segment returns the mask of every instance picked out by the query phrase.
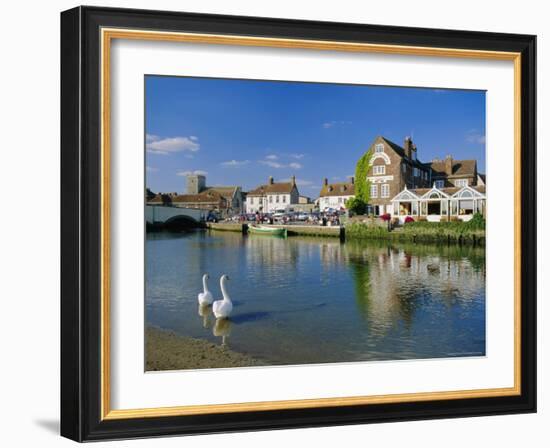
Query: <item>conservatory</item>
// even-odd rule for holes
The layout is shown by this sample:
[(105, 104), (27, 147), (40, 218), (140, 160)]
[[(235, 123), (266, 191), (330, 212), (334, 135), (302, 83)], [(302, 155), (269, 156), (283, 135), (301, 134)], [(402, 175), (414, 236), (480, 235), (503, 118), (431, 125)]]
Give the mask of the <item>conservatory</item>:
[(463, 221), (468, 221), (476, 213), (485, 214), (486, 198), (484, 187), (473, 187), (469, 186), (448, 188), (438, 188), (434, 186), (432, 189), (407, 189), (407, 187), (392, 199), (393, 211), (393, 215), (399, 218), (402, 223), (408, 215), (414, 218), (420, 217), (424, 217), (429, 221), (437, 222), (442, 220), (447, 220), (453, 216)]

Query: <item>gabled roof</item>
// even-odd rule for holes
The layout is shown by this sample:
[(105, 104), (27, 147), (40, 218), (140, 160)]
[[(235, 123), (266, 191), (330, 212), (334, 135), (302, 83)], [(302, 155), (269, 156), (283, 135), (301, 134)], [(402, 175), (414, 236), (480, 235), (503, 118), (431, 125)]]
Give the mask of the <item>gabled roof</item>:
[(378, 137), (385, 142), (389, 146), (402, 158), (417, 168), (426, 169), (428, 168), (426, 164), (423, 163), (418, 160), (410, 159), (406, 156), (404, 148), (397, 144), (382, 136)]
[(421, 189), (423, 190), (427, 190), (422, 194), (421, 198), (424, 199), (431, 198), (429, 197), (433, 194), (439, 195), (437, 196), (442, 197), (449, 198), (449, 194), (444, 191), (444, 189), (440, 189), (434, 186), (430, 189)]
[(164, 194), (160, 193), (158, 194), (157, 194), (153, 197), (149, 199), (148, 197), (147, 202), (147, 203), (156, 204), (167, 204), (171, 203), (172, 197), (172, 195)]
[(350, 182), (348, 183), (335, 183), (324, 185), (323, 186), (320, 191), (319, 197), (336, 196), (348, 196), (355, 195), (355, 184)]
[(178, 195), (172, 199), (172, 203), (214, 203), (218, 204), (222, 201), (226, 201), (223, 195), (218, 192), (214, 191), (207, 190), (197, 194), (190, 194)]
[[(424, 190), (424, 189), (416, 189), (414, 190), (404, 189), (393, 198), (392, 197), (392, 201), (401, 200), (401, 201), (412, 200), (419, 200), (420, 198), (419, 194), (416, 192), (419, 190)], [(429, 191), (429, 189), (425, 189), (427, 191)]]
[(248, 196), (262, 196), (266, 194), (290, 194), (295, 187), (295, 184), (291, 182), (275, 183), (262, 185), (248, 192)]
[(452, 167), (450, 175), (446, 171), (446, 160), (437, 160), (427, 164), (432, 168), (434, 177), (442, 176), (446, 177), (469, 176), (475, 176), (476, 172), (476, 160), (452, 160)]
[(235, 195), (237, 191), (238, 187), (234, 186), (213, 186), (211, 187), (207, 186), (200, 194), (206, 193), (209, 192), (213, 192), (217, 193), (221, 195), (226, 199), (230, 201), (232, 200)]
[(467, 186), (459, 188), (456, 189), (457, 191), (453, 193), (452, 197), (455, 198), (459, 198), (463, 197), (464, 193), (467, 192), (471, 192), (473, 197), (485, 197), (485, 186), (476, 186), (474, 187), (470, 186)]
[(459, 193), (465, 190), (471, 190), (476, 197), (485, 197), (485, 186), (464, 186), (466, 187), (434, 188), (427, 188), (405, 189), (392, 198), (392, 201), (400, 200), (401, 201), (426, 199), (431, 191), (436, 191), (442, 193), (447, 199), (460, 197)]

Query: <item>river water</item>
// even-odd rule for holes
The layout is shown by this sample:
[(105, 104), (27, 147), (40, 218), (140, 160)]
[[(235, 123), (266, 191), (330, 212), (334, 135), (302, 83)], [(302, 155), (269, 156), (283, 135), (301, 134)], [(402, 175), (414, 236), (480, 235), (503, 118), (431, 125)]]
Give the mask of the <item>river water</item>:
[[(276, 237), (201, 230), (189, 233), (148, 233), (146, 240), (146, 324), (175, 332), (182, 335), (208, 340), (274, 365), (430, 358), (485, 355), (485, 252), (483, 248), (388, 243), (379, 241), (341, 242), (337, 238)], [(234, 303), (233, 313), (229, 321), (216, 322), (209, 309), (199, 310), (196, 296), (202, 289), (202, 275), (205, 271), (210, 274), (209, 287), (216, 299), (221, 299), (219, 277), (224, 273), (230, 277), (227, 288)]]

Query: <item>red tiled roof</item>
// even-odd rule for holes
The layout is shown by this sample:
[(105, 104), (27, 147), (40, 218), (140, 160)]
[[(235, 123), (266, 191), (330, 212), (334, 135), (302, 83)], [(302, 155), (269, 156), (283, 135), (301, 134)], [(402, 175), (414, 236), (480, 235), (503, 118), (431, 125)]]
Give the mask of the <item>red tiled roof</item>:
[(450, 174), (446, 173), (446, 161), (442, 160), (432, 161), (432, 162), (428, 164), (432, 169), (436, 177), (439, 176), (453, 177), (460, 176), (475, 176), (476, 170), (476, 160), (452, 160), (452, 169)]
[(324, 185), (321, 189), (319, 196), (321, 197), (332, 196), (340, 196), (355, 195), (355, 184), (350, 182), (351, 183), (335, 183)]
[(283, 193), (290, 194), (295, 186), (292, 182), (284, 183), (275, 183), (262, 185), (248, 192), (248, 196), (262, 196), (268, 193)]

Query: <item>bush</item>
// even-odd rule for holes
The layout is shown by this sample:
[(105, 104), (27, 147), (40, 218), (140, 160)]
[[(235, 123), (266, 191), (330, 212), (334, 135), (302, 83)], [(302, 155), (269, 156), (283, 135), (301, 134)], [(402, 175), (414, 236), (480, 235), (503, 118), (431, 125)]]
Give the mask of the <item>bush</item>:
[(385, 226), (364, 224), (365, 223), (353, 223), (346, 226), (346, 238), (356, 239), (371, 238), (390, 238), (390, 233)]
[(480, 230), (485, 229), (485, 220), (483, 216), (479, 213), (475, 213), (470, 221), (466, 222), (465, 224), (465, 228), (469, 230)]
[(410, 217), (412, 216), (407, 216), (404, 221), (405, 225), (406, 224), (414, 222), (414, 218)]
[(362, 215), (366, 213), (367, 205), (364, 201), (357, 197), (354, 197), (349, 199), (345, 202), (347, 209), (354, 213), (358, 215)]
[(388, 213), (384, 213), (386, 214), (380, 215), (380, 219), (386, 222), (390, 220), (391, 219), (391, 215)]

